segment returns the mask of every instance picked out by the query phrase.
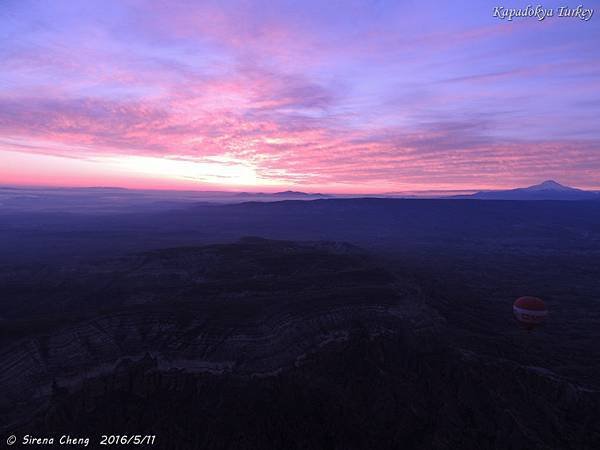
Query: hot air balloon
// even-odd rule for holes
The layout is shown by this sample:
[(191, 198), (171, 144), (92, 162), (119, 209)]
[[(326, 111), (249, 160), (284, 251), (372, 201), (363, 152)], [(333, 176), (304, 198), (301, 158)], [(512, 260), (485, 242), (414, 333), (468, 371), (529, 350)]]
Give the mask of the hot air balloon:
[(517, 321), (527, 330), (532, 330), (544, 321), (548, 313), (545, 303), (540, 298), (529, 296), (524, 296), (517, 299), (514, 303), (513, 308), (513, 312)]

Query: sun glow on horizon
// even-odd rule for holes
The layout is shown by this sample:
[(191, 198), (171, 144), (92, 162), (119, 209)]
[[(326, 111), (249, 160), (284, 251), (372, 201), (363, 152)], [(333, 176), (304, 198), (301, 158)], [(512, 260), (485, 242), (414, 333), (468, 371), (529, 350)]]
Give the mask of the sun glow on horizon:
[(214, 185), (231, 186), (264, 186), (285, 184), (280, 180), (261, 177), (252, 163), (238, 159), (222, 156), (212, 158), (192, 159), (185, 157), (159, 157), (126, 155), (104, 158), (100, 158), (101, 162), (119, 171), (165, 179), (189, 181)]
[(273, 177), (261, 177), (255, 163), (223, 155), (201, 158), (191, 158), (186, 156), (170, 157), (161, 157), (126, 155), (114, 155), (108, 156), (96, 155), (83, 158), (75, 158), (52, 154), (22, 152), (0, 149), (0, 185), (64, 187), (113, 186), (128, 188), (187, 189), (247, 189), (267, 187), (284, 189), (292, 186), (289, 182)]

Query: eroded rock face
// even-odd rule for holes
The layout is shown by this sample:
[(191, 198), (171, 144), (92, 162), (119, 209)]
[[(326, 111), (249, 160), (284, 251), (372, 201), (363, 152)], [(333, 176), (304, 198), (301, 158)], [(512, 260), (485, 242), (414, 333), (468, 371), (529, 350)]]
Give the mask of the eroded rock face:
[(159, 448), (355, 449), (390, 448), (596, 448), (600, 442), (595, 418), (600, 416), (598, 393), (580, 387), (543, 370), (458, 349), (442, 317), (422, 300), (418, 286), (385, 270), (382, 265), (350, 245), (330, 243), (300, 243), (246, 239), (237, 244), (161, 250), (71, 269), (35, 271), (36, 288), (23, 281), (28, 271), (4, 276), (3, 282), (13, 299), (34, 302), (36, 293), (45, 292), (49, 296), (36, 302), (41, 313), (49, 320), (23, 332), (32, 304), (10, 310), (0, 352), (0, 411), (5, 430), (42, 433), (124, 433), (157, 434)]
[(220, 374), (161, 367), (157, 359), (147, 355), (136, 361), (122, 361), (109, 373), (87, 379), (76, 389), (55, 389), (48, 407), (39, 413), (22, 428), (53, 432), (74, 431), (93, 435), (100, 430), (112, 430), (116, 433), (146, 433), (158, 435), (158, 448), (240, 448), (275, 449), (281, 448), (334, 449), (407, 448), (425, 449), (478, 448), (520, 449), (525, 448), (597, 448), (600, 436), (595, 418), (600, 414), (598, 393), (584, 391), (568, 383), (506, 361), (493, 361), (454, 350), (437, 341), (403, 334), (372, 337), (361, 327), (352, 330), (348, 339), (342, 342), (332, 342), (306, 357), (303, 363), (266, 376), (243, 375), (233, 371)]
[[(347, 341), (350, 329), (358, 323), (374, 335), (393, 333), (400, 326), (411, 324), (417, 329), (436, 327), (435, 314), (416, 299), (414, 289), (378, 266), (359, 250), (346, 244), (324, 243), (296, 243), (246, 239), (235, 245), (171, 249), (130, 256), (70, 270), (37, 273), (38, 292), (50, 292), (55, 301), (41, 300), (39, 307), (48, 314), (75, 314), (72, 321), (23, 336), (23, 331), (5, 339), (0, 350), (0, 384), (4, 393), (0, 406), (9, 416), (15, 413), (14, 404), (40, 405), (49, 399), (53, 384), (75, 390), (83, 380), (109, 373), (124, 359), (138, 359), (147, 354), (152, 355), (161, 371), (176, 368), (192, 373), (230, 373), (249, 376), (268, 376), (301, 364), (305, 357), (327, 343)], [(13, 297), (26, 297), (36, 290), (24, 283), (22, 275), (4, 282), (13, 286)], [(26, 407), (21, 409), (21, 418), (29, 414)], [(19, 292), (19, 283), (28, 288)]]

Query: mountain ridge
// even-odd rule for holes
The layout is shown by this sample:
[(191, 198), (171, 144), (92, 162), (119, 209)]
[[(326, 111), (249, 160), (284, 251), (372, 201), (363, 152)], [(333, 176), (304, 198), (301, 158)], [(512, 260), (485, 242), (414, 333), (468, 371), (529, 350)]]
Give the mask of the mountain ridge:
[(526, 187), (505, 190), (479, 191), (473, 194), (453, 196), (447, 198), (460, 199), (502, 200), (568, 200), (572, 201), (581, 200), (600, 200), (600, 194), (564, 185), (554, 180), (546, 180), (540, 183)]
[(329, 196), (321, 193), (309, 193), (298, 191), (287, 190), (273, 193), (255, 192), (240, 192), (234, 195), (237, 197), (272, 197), (279, 198), (277, 197), (292, 198), (308, 198), (312, 197), (325, 198)]

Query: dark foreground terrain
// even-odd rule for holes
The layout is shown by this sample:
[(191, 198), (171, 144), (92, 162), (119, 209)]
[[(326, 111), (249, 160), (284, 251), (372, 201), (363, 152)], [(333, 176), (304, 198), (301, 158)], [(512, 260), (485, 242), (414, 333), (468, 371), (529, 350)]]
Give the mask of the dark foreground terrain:
[[(600, 208), (599, 202), (543, 202), (411, 201), (358, 199), (230, 205), (200, 205), (161, 213), (99, 214), (6, 212), (0, 216), (2, 250), (0, 280), (0, 420), (3, 435), (89, 435), (95, 443), (101, 434), (154, 434), (158, 448), (255, 449), (499, 448), (504, 449), (600, 448)], [(518, 328), (511, 317), (511, 304), (519, 295), (537, 295), (545, 299), (551, 313), (545, 326), (530, 334)], [(239, 237), (254, 234), (268, 239)]]

